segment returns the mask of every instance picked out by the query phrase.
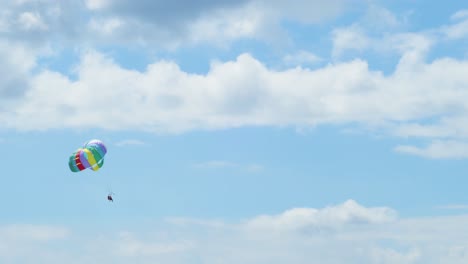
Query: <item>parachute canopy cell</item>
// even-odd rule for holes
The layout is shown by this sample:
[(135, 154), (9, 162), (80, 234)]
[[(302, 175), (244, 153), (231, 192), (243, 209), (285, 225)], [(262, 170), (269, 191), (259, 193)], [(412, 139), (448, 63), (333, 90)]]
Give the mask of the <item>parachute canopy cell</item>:
[(94, 171), (99, 170), (103, 165), (104, 161), (104, 157), (107, 152), (107, 150), (103, 142), (99, 140), (95, 139), (89, 141), (85, 143), (83, 147), (77, 150), (70, 156), (69, 161), (69, 167), (72, 172), (78, 172), (90, 168)]

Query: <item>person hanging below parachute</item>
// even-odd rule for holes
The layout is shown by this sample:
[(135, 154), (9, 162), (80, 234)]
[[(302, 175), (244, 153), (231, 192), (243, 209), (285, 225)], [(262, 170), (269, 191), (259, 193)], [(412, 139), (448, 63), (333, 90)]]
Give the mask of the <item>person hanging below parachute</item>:
[[(97, 139), (93, 139), (85, 143), (83, 147), (76, 150), (69, 158), (69, 167), (72, 172), (78, 172), (82, 171), (86, 169), (90, 169), (94, 171), (98, 171), (103, 165), (104, 161), (104, 157), (107, 153), (107, 149), (103, 142)], [(112, 192), (107, 195), (107, 200), (113, 202)]]
[(114, 201), (113, 198), (114, 193), (113, 193), (111, 189), (109, 189), (107, 199), (109, 202), (113, 202)]

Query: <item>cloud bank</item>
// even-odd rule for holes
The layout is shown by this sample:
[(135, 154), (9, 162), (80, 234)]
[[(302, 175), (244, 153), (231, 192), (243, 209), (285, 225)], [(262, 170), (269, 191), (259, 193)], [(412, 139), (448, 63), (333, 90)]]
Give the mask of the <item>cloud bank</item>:
[[(275, 68), (247, 51), (232, 59), (213, 61), (206, 73), (185, 72), (175, 61), (155, 59), (142, 70), (131, 70), (97, 47), (110, 44), (120, 47), (142, 47), (149, 52), (167, 49), (174, 51), (200, 42), (211, 47), (221, 44), (228, 47), (238, 40), (256, 39), (262, 43), (275, 43), (274, 38), (288, 41), (290, 29), (285, 25), (289, 22), (308, 26), (323, 23), (346, 13), (353, 2), (336, 0), (325, 3), (317, 1), (298, 2), (253, 0), (237, 1), (203, 1), (197, 4), (182, 5), (179, 1), (163, 5), (161, 1), (141, 1), (137, 2), (97, 0), (59, 2), (41, 0), (37, 1), (3, 1), (5, 8), (0, 14), (0, 57), (3, 76), (0, 80), (0, 128), (26, 131), (70, 128), (144, 131), (158, 133), (180, 133), (196, 130), (211, 130), (250, 126), (286, 126), (302, 128), (328, 124), (380, 130), (387, 135), (428, 139), (424, 146), (402, 145), (394, 149), (399, 152), (435, 158), (466, 157), (463, 151), (443, 153), (446, 149), (440, 142), (466, 144), (468, 129), (466, 125), (468, 80), (467, 76), (468, 62), (465, 57), (432, 56), (432, 52), (437, 45), (462, 43), (468, 35), (465, 29), (468, 18), (465, 10), (459, 10), (449, 17), (446, 24), (416, 32), (405, 30), (409, 15), (397, 15), (384, 8), (369, 4), (363, 17), (348, 25), (332, 28), (329, 33), (330, 54), (321, 54), (305, 49), (289, 50), (279, 58), (285, 67)], [(78, 50), (79, 58), (71, 75), (55, 70), (41, 60), (59, 55), (62, 49)], [(370, 52), (395, 58), (395, 65), (391, 71), (377, 70), (366, 56)]]
[[(143, 72), (122, 68), (111, 59), (98, 52), (86, 52), (77, 68), (78, 79), (74, 80), (57, 72), (44, 70), (28, 79), (31, 85), (22, 95), (22, 100), (9, 109), (0, 112), (0, 118), (5, 127), (28, 130), (57, 128), (90, 127), (109, 129), (132, 129), (152, 131), (185, 131), (195, 129), (215, 129), (244, 126), (280, 126), (284, 125), (301, 126), (305, 125), (359, 123), (367, 125), (392, 124), (400, 125), (417, 124), (418, 120), (440, 116), (463, 117), (467, 111), (465, 105), (468, 95), (464, 88), (467, 82), (468, 61), (447, 58), (439, 59), (426, 63), (415, 57), (415, 50), (411, 49), (402, 58), (394, 73), (386, 75), (379, 71), (369, 69), (367, 62), (359, 59), (331, 64), (316, 70), (298, 67), (280, 71), (270, 69), (249, 54), (242, 54), (234, 61), (214, 62), (207, 74), (195, 74), (182, 71), (175, 63), (168, 61), (159, 61), (152, 64)], [(431, 128), (422, 126), (419, 130), (395, 130), (401, 135), (422, 136)], [(460, 124), (452, 122), (459, 127), (457, 136), (466, 136), (467, 129)]]
[[(162, 262), (167, 263), (286, 263), (354, 263), (358, 264), (384, 263), (389, 264), (414, 263), (466, 263), (468, 247), (464, 235), (468, 230), (465, 224), (468, 219), (467, 215), (440, 217), (414, 218), (399, 218), (395, 210), (387, 207), (366, 207), (353, 200), (349, 200), (341, 204), (332, 205), (322, 208), (292, 208), (276, 215), (262, 215), (243, 220), (233, 221), (181, 218), (171, 218), (162, 223), (152, 225), (147, 223), (131, 230), (102, 229), (97, 233), (84, 230), (75, 230), (72, 234), (68, 229), (30, 225), (26, 226), (4, 226), (0, 228), (2, 239), (0, 243), (0, 261), (7, 263), (36, 263), (41, 260), (50, 263), (101, 263), (106, 260), (116, 264), (129, 262), (148, 263)], [(21, 250), (7, 250), (17, 244)]]

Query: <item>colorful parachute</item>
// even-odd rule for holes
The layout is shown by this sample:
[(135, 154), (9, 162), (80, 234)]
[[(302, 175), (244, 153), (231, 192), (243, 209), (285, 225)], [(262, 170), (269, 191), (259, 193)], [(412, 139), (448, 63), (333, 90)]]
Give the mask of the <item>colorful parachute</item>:
[(89, 141), (81, 148), (80, 148), (71, 155), (69, 159), (69, 166), (71, 171), (78, 172), (90, 168), (95, 171), (99, 170), (103, 165), (104, 159), (105, 153), (106, 155), (107, 150), (105, 146), (102, 141), (94, 139)]

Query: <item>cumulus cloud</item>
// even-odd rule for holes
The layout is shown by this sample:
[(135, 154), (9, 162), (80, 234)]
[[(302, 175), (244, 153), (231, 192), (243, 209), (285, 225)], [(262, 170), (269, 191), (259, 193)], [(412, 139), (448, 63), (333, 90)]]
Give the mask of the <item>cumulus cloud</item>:
[(44, 22), (39, 14), (30, 12), (24, 12), (19, 15), (18, 20), (19, 23), (22, 28), (27, 31), (32, 30), (46, 30), (47, 26)]
[(370, 4), (364, 16), (358, 23), (373, 30), (382, 30), (385, 32), (390, 32), (400, 27), (407, 22), (407, 14), (404, 13), (396, 14), (385, 8), (381, 6), (378, 6), (374, 4)]
[(0, 233), (2, 238), (7, 239), (13, 241), (47, 241), (66, 238), (69, 234), (69, 230), (63, 227), (48, 226), (40, 225), (26, 225), (24, 224), (20, 225), (16, 224), (14, 225), (0, 226)]
[(466, 18), (468, 18), (468, 9), (462, 9), (464, 10), (460, 10), (453, 14), (451, 17), (452, 20), (458, 20)]
[(381, 72), (369, 69), (367, 62), (360, 60), (330, 64), (315, 70), (304, 68), (293, 68), (280, 71), (270, 69), (249, 54), (242, 54), (234, 61), (214, 62), (207, 74), (195, 74), (182, 71), (175, 62), (159, 61), (149, 65), (144, 72), (125, 69), (107, 57), (97, 52), (86, 53), (77, 67), (77, 78), (73, 79), (56, 72), (45, 70), (29, 79), (31, 86), (22, 101), (9, 110), (1, 112), (0, 117), (6, 127), (29, 130), (71, 127), (95, 127), (107, 129), (133, 129), (160, 132), (180, 132), (195, 129), (214, 129), (244, 126), (271, 125), (314, 125), (327, 123), (342, 124), (353, 122), (364, 124), (376, 124), (380, 122), (402, 122), (407, 125), (420, 119), (438, 116), (462, 116), (466, 111), (465, 102), (468, 95), (464, 87), (468, 82), (468, 61), (445, 58), (426, 63), (420, 60), (419, 39), (409, 35), (408, 53), (404, 53), (394, 73), (385, 77)]
[[(206, 1), (193, 3), (185, 1), (174, 1), (169, 4), (161, 1), (141, 1), (137, 2), (125, 0), (113, 1), (86, 1), (86, 5), (92, 12), (93, 16), (90, 24), (92, 31), (97, 32), (102, 31), (102, 28), (94, 26), (99, 24), (115, 25), (115, 21), (119, 21), (119, 28), (114, 27), (115, 31), (105, 37), (121, 41), (137, 41), (159, 45), (166, 42), (165, 47), (176, 47), (184, 43), (216, 43), (220, 44), (241, 38), (260, 39), (269, 39), (274, 38), (280, 40), (275, 35), (281, 32), (281, 22), (287, 20), (308, 24), (320, 22), (336, 16), (343, 12), (347, 5), (346, 1), (336, 0), (324, 2), (320, 1), (288, 1), (280, 0), (270, 1), (258, 0), (228, 1)], [(107, 29), (105, 33), (111, 33)]]
[(337, 206), (331, 206), (323, 209), (305, 208), (297, 208), (291, 209), (279, 215), (273, 216), (266, 215), (257, 217), (247, 223), (247, 227), (255, 229), (266, 230), (270, 232), (275, 231), (301, 231), (313, 229), (318, 229), (339, 228), (346, 225), (365, 224), (374, 224), (383, 223), (395, 220), (397, 216), (396, 212), (389, 208), (384, 207), (372, 208), (366, 208), (360, 205), (353, 200), (349, 200), (342, 204)]
[(468, 10), (461, 10), (453, 14), (451, 18), (453, 23), (450, 25), (442, 27), (441, 31), (450, 39), (460, 39), (468, 37)]
[(283, 61), (284, 61), (286, 65), (306, 65), (315, 64), (323, 60), (324, 59), (321, 58), (317, 55), (312, 53), (305, 50), (300, 50), (296, 52), (291, 54), (287, 54), (287, 55), (283, 57)]
[(400, 32), (389, 34), (380, 34), (376, 36), (369, 34), (365, 28), (357, 24), (355, 24), (350, 26), (334, 29), (331, 34), (333, 43), (332, 55), (335, 59), (339, 59), (345, 54), (352, 52), (356, 52), (359, 54), (364, 54), (364, 52), (373, 51), (383, 55), (393, 54), (399, 56), (400, 56), (399, 64), (411, 61), (411, 66), (418, 62), (423, 62), (426, 57), (426, 54), (435, 43), (435, 37), (430, 34), (422, 32), (420, 33), (410, 33)]
[(333, 45), (333, 49), (332, 54), (334, 57), (338, 57), (342, 55), (346, 51), (350, 50), (354, 50), (361, 51), (367, 49), (370, 45), (371, 40), (365, 33), (362, 29), (357, 26), (349, 26), (351, 27), (341, 28), (335, 29), (332, 33)]
[[(302, 23), (316, 23), (340, 15), (347, 5), (346, 1), (338, 0), (324, 2), (318, 1), (286, 1), (282, 0), (268, 1), (261, 0), (223, 1), (208, 0), (195, 2), (180, 0), (168, 2), (162, 1), (136, 1), (120, 0), (116, 1), (100, 0), (79, 0), (61, 1), (40, 0), (36, 1), (2, 1), (2, 11), (0, 11), (0, 36), (25, 41), (33, 47), (50, 44), (57, 46), (67, 44), (76, 48), (78, 43), (95, 44), (99, 43), (126, 44), (130, 43), (162, 48), (173, 48), (188, 44), (213, 43), (225, 44), (230, 41), (244, 38), (257, 39), (281, 39), (274, 36), (281, 31), (281, 22), (285, 20), (298, 21)], [(55, 43), (49, 43), (51, 39), (60, 41)]]
[(102, 9), (108, 7), (109, 3), (110, 4), (112, 3), (108, 0), (85, 0), (85, 4), (88, 9), (93, 10), (97, 10)]
[(17, 43), (4, 41), (0, 40), (0, 59), (2, 62), (0, 65), (0, 71), (2, 72), (2, 76), (0, 79), (0, 112), (9, 107), (15, 102), (23, 97), (30, 86), (30, 78), (32, 70), (36, 64), (35, 60), (34, 53), (24, 46)]
[(176, 48), (183, 44), (220, 40), (222, 42), (242, 37), (247, 37), (251, 34), (250, 27), (255, 26), (248, 14), (242, 18), (243, 13), (237, 11), (239, 7), (244, 5), (245, 1), (206, 1), (200, 2), (174, 1), (170, 3), (159, 1), (140, 1), (136, 3), (131, 1), (119, 0), (121, 1), (88, 1), (87, 7), (92, 10), (90, 19), (87, 24), (90, 34), (97, 37), (100, 42), (129, 43), (148, 45), (166, 48)]
[[(2, 12), (0, 12), (0, 37), (21, 42), (31, 48), (36, 49), (39, 47), (49, 45), (51, 39), (58, 40), (63, 44), (68, 43), (72, 43), (83, 36), (84, 17), (80, 15), (80, 10), (83, 10), (81, 1), (76, 0), (64, 1), (36, 0), (38, 1), (1, 1), (2, 5)], [(57, 46), (58, 42), (53, 44)]]
[(266, 215), (254, 216), (245, 220), (237, 219), (228, 221), (208, 219), (171, 218), (159, 224), (154, 221), (149, 224), (130, 227), (126, 225), (126, 230), (115, 230), (115, 228), (101, 228), (98, 234), (84, 230), (74, 230), (63, 239), (63, 235), (48, 237), (48, 239), (60, 239), (61, 245), (47, 243), (43, 240), (30, 240), (22, 245), (20, 254), (4, 250), (6, 245), (15, 244), (10, 235), (6, 236), (4, 231), (0, 231), (2, 238), (0, 242), (0, 261), (7, 263), (35, 263), (39, 262), (56, 263), (101, 263), (105, 260), (116, 264), (134, 262), (145, 264), (159, 262), (171, 264), (182, 263), (270, 263), (316, 263), (337, 264), (341, 263), (360, 264), (387, 263), (385, 264), (422, 263), (432, 264), (441, 263), (462, 264), (468, 261), (466, 238), (468, 215), (437, 217), (397, 218), (394, 210), (387, 207), (367, 207), (352, 200), (343, 203), (322, 208), (293, 208), (276, 215)]
[(5, 263), (33, 263), (38, 261), (38, 259), (50, 263), (54, 263), (50, 261), (56, 261), (53, 256), (60, 256), (59, 252), (54, 253), (53, 249), (58, 243), (62, 243), (68, 239), (72, 235), (69, 229), (64, 227), (58, 226), (37, 225), (29, 224), (11, 224), (9, 225), (0, 225), (0, 262)]
[(410, 154), (430, 158), (440, 159), (457, 158), (464, 158), (468, 157), (468, 143), (450, 140), (445, 141), (438, 140), (431, 142), (428, 146), (422, 147), (413, 146), (407, 145), (401, 145), (396, 147), (395, 150), (398, 152)]
[(127, 257), (150, 256), (157, 256), (163, 254), (182, 252), (187, 250), (191, 248), (191, 245), (189, 241), (170, 242), (171, 243), (163, 242), (157, 243), (149, 241), (145, 241), (139, 238), (134, 234), (130, 232), (120, 232), (119, 236), (114, 242), (110, 242), (115, 246), (117, 250), (117, 254)]
[(468, 18), (466, 9), (458, 11), (451, 16), (449, 22), (433, 28), (427, 28), (417, 32), (409, 32), (404, 29), (410, 24), (411, 12), (404, 12), (400, 14), (392, 13), (391, 11), (381, 7), (370, 4), (364, 16), (358, 20), (346, 26), (334, 28), (331, 32), (331, 36), (333, 44), (332, 53), (333, 58), (338, 59), (350, 52), (355, 52), (358, 54), (363, 55), (371, 51), (379, 53), (382, 56), (389, 56), (389, 54), (407, 55), (410, 48), (414, 51), (413, 56), (417, 55), (419, 59), (424, 58), (424, 54), (432, 47), (438, 44), (463, 39), (468, 36)]
[[(140, 71), (130, 70), (102, 53), (89, 49), (76, 65), (73, 78), (43, 66), (37, 68), (38, 52), (26, 43), (35, 43), (33, 37), (45, 42), (55, 37), (73, 40), (72, 36), (100, 31), (93, 38), (130, 40), (135, 33), (146, 37), (135, 37), (140, 41), (167, 39), (169, 44), (208, 41), (212, 43), (247, 37), (257, 37), (278, 27), (279, 21), (293, 20), (302, 23), (317, 23), (340, 14), (349, 5), (342, 1), (329, 1), (321, 4), (320, 13), (315, 7), (320, 2), (312, 1), (296, 5), (283, 1), (268, 1), (256, 0), (236, 2), (222, 1), (206, 1), (193, 8), (175, 3), (160, 8), (162, 2), (144, 1), (135, 4), (128, 1), (70, 1), (66, 3), (43, 0), (35, 1), (8, 2), (0, 15), (0, 33), (10, 41), (0, 41), (0, 57), (4, 63), (0, 67), (6, 75), (0, 81), (0, 120), (3, 127), (27, 130), (44, 130), (54, 128), (99, 128), (115, 130), (128, 129), (168, 133), (177, 133), (197, 129), (219, 129), (246, 126), (294, 126), (303, 127), (324, 124), (355, 124), (382, 128), (397, 136), (420, 136), (432, 138), (464, 139), (468, 134), (468, 127), (462, 126), (466, 110), (467, 60), (440, 57), (429, 61), (426, 55), (437, 42), (441, 32), (448, 32), (466, 20), (465, 11), (460, 11), (452, 16), (451, 25), (421, 32), (409, 33), (393, 31), (372, 36), (362, 22), (334, 29), (332, 33), (332, 56), (338, 58), (336, 62), (312, 69), (298, 65), (318, 62), (320, 57), (309, 51), (292, 52), (282, 59), (293, 67), (280, 70), (273, 69), (250, 54), (241, 54), (234, 60), (212, 62), (207, 73), (197, 74), (184, 71), (173, 61), (156, 60)], [(364, 52), (370, 50), (386, 51), (400, 56), (394, 71), (387, 74), (372, 68), (365, 59), (341, 61), (340, 56), (350, 51)], [(383, 16), (381, 28), (399, 29), (400, 17), (383, 8), (371, 7), (363, 21), (374, 20)], [(180, 21), (163, 18), (171, 13), (181, 13)], [(90, 13), (75, 21), (73, 17), (80, 13), (72, 10), (77, 10)], [(419, 153), (415, 148), (406, 148), (406, 152)], [(423, 125), (419, 120), (432, 120)], [(172, 26), (180, 30), (169, 30)], [(75, 34), (78, 27), (81, 34)]]

